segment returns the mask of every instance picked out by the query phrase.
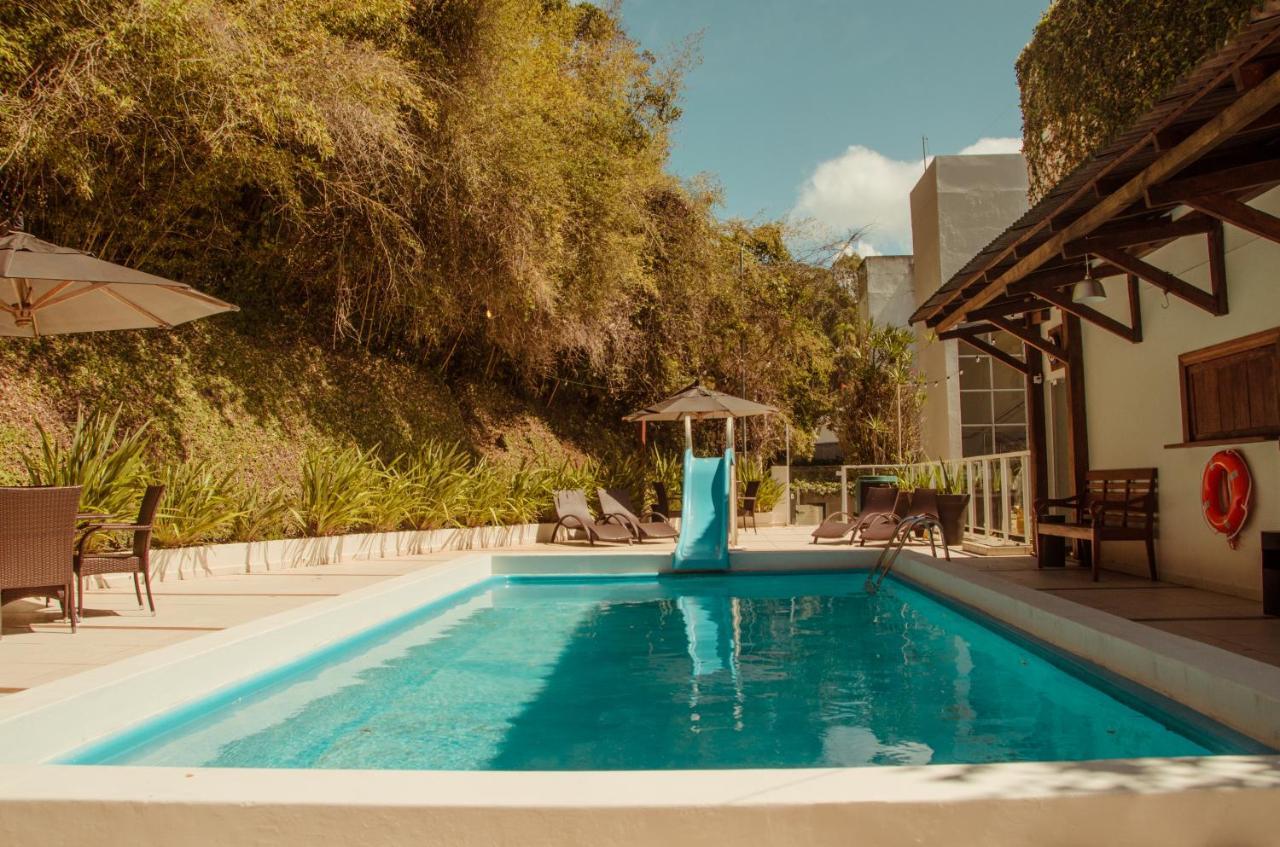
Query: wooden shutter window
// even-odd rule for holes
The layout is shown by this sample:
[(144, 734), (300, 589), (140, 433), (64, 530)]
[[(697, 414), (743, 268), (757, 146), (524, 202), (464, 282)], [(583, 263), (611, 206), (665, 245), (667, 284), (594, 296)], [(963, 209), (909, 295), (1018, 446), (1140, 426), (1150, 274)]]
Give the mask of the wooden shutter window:
[(1183, 414), (1184, 443), (1196, 443), (1280, 437), (1280, 327), (1181, 355), (1179, 359)]

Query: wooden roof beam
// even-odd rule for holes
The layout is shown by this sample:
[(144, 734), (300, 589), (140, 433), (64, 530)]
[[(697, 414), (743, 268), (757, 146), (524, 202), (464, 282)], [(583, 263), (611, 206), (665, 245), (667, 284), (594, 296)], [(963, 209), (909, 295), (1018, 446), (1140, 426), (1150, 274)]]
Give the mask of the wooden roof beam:
[[(1009, 285), (1007, 291), (1010, 296), (1015, 296), (1031, 294), (1036, 295), (1045, 290), (1052, 290), (1081, 281), (1085, 276), (1084, 266), (1082, 262), (1076, 266), (1037, 272)], [(1108, 264), (1093, 267), (1093, 275), (1098, 278), (1122, 274), (1125, 271)]]
[(1065, 257), (1077, 257), (1091, 254), (1096, 247), (1124, 248), (1169, 240), (1185, 236), (1207, 234), (1215, 224), (1212, 220), (1200, 215), (1190, 215), (1175, 221), (1166, 220), (1154, 223), (1143, 223), (1099, 230), (1089, 236), (1066, 244), (1063, 251)]
[[(964, 311), (985, 305), (997, 297), (1003, 287), (1029, 274), (1059, 254), (1066, 243), (1085, 237), (1128, 206), (1143, 199), (1149, 188), (1165, 181), (1207, 153), (1232, 134), (1253, 122), (1280, 103), (1280, 73), (1275, 73), (1257, 86), (1242, 95), (1180, 143), (1148, 166), (1118, 190), (1046, 240), (1040, 247), (988, 285), (967, 303), (938, 320), (935, 325), (944, 330), (958, 325), (964, 318)], [(943, 307), (955, 300), (954, 295)]]
[[(1142, 339), (1140, 306), (1134, 297), (1130, 298), (1131, 319), (1132, 325), (1127, 325), (1085, 304), (1074, 302), (1070, 294), (1055, 290), (1039, 292), (1037, 296), (1067, 313), (1074, 315), (1132, 343), (1139, 343)], [(1130, 276), (1131, 286), (1136, 284), (1136, 279)]]
[(962, 337), (963, 341), (980, 351), (1002, 362), (1017, 371), (1025, 375), (1030, 374), (1030, 366), (1027, 362), (1012, 355), (981, 338), (976, 336)]
[(991, 316), (1006, 316), (1041, 311), (1047, 308), (1044, 302), (1032, 295), (1022, 295), (1008, 302), (989, 305), (978, 310), (971, 312), (969, 316), (970, 320), (977, 321), (985, 320)]
[(1199, 288), (1169, 272), (1156, 267), (1121, 250), (1112, 248), (1100, 248), (1094, 253), (1108, 262), (1172, 295), (1215, 315), (1224, 314), (1219, 309), (1218, 299), (1214, 295)]
[(1018, 338), (1028, 345), (1040, 351), (1065, 364), (1067, 360), (1065, 350), (1055, 342), (1027, 328), (1016, 324), (1003, 317), (991, 317), (989, 322), (1005, 332)]
[(938, 332), (937, 337), (941, 340), (966, 339), (971, 336), (1000, 331), (998, 327), (985, 322), (977, 322), (960, 326), (947, 330)]
[(1188, 198), (1184, 203), (1188, 206), (1221, 221), (1274, 242), (1280, 243), (1280, 219), (1233, 198), (1221, 195)]
[(1271, 159), (1171, 181), (1164, 184), (1151, 187), (1146, 194), (1146, 204), (1153, 207), (1187, 203), (1187, 199), (1280, 183), (1280, 159)]

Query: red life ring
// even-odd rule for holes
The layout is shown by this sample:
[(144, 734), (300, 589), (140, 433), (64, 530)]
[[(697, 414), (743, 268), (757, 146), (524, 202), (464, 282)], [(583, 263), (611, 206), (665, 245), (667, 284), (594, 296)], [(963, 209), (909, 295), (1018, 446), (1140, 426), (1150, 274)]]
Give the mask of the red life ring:
[[(1243, 527), (1248, 515), (1251, 493), (1251, 475), (1243, 456), (1234, 449), (1216, 452), (1208, 462), (1202, 477), (1202, 510), (1207, 523), (1217, 532), (1227, 536), (1229, 545), (1234, 549), (1237, 545), (1237, 537)], [(1228, 504), (1223, 508), (1221, 495), (1225, 483)]]

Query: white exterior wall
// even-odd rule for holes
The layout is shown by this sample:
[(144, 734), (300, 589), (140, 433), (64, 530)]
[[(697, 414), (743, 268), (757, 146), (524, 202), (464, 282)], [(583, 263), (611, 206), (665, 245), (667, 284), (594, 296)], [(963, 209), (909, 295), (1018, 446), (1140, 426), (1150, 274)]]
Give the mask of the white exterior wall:
[[(1165, 449), (1183, 440), (1178, 355), (1280, 325), (1279, 246), (1229, 226), (1225, 227), (1229, 314), (1217, 317), (1174, 297), (1169, 298), (1149, 283), (1140, 284), (1144, 341), (1136, 346), (1084, 321), (1084, 360), (1090, 463), (1093, 468), (1157, 467), (1159, 476), (1157, 559), (1162, 579), (1253, 598), (1261, 597), (1260, 530), (1280, 530), (1280, 454), (1276, 441), (1230, 446), (1244, 455), (1252, 472), (1254, 502), (1237, 550), (1207, 526), (1201, 514), (1200, 487), (1204, 464), (1221, 446)], [(1149, 255), (1147, 261), (1207, 290), (1209, 286), (1205, 238), (1186, 237)], [(1109, 566), (1145, 576), (1145, 554), (1140, 543), (1116, 542), (1104, 547), (1104, 560)], [(1106, 281), (1108, 298), (1099, 309), (1128, 324), (1127, 292), (1123, 277)], [(1274, 190), (1250, 204), (1280, 215), (1280, 190)]]
[[(920, 305), (980, 251), (1026, 211), (1028, 182), (1025, 161), (1020, 154), (935, 157), (910, 195), (914, 259), (915, 305)], [(958, 342), (931, 340), (932, 331), (919, 327), (917, 363), (927, 385), (921, 425), (923, 448), (928, 456), (947, 460), (962, 456), (961, 434)]]

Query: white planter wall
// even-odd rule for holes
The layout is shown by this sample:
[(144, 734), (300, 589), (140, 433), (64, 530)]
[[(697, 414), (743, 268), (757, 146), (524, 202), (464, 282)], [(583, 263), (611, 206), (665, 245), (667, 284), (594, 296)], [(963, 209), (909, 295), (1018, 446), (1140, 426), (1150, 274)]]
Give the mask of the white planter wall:
[(512, 526), (354, 534), (319, 538), (304, 538), (210, 545), (198, 547), (152, 550), (153, 577), (159, 581), (188, 579), (227, 573), (257, 573), (290, 568), (394, 557), (420, 555), (449, 550), (482, 550), (514, 546), (550, 540), (551, 525), (527, 524)]

